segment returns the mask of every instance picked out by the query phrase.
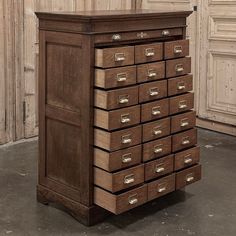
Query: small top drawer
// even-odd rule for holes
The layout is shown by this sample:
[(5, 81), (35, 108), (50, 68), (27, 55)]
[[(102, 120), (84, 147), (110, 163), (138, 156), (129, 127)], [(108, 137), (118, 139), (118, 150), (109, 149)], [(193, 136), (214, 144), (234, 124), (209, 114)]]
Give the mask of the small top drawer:
[(166, 63), (166, 76), (167, 78), (174, 77), (187, 74), (191, 72), (191, 58), (189, 57), (184, 57), (186, 58), (182, 58), (171, 60), (167, 60)]
[(164, 58), (166, 59), (170, 59), (175, 58), (188, 56), (189, 54), (189, 40), (176, 40), (178, 41), (174, 41), (166, 42), (164, 44)]
[(108, 69), (95, 69), (95, 86), (98, 87), (106, 89), (121, 87), (134, 84), (136, 83), (136, 66), (127, 66), (125, 67), (114, 68)]
[(127, 46), (125, 47), (117, 47), (111, 48), (113, 47), (107, 48), (96, 48), (95, 51), (95, 66), (98, 67), (105, 68), (122, 66), (135, 64), (134, 63), (134, 47), (132, 46)]
[(163, 59), (163, 43), (151, 43), (153, 44), (136, 45), (135, 48), (135, 62), (136, 64), (149, 62), (158, 61)]

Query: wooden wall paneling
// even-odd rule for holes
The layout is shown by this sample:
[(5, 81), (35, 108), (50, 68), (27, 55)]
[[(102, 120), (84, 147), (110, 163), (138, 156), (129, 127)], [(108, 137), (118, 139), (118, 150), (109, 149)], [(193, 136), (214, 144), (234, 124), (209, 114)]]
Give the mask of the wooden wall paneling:
[(112, 10), (131, 9), (132, 5), (132, 0), (115, 0), (117, 1), (111, 0), (94, 0), (94, 2), (93, 6), (94, 10)]

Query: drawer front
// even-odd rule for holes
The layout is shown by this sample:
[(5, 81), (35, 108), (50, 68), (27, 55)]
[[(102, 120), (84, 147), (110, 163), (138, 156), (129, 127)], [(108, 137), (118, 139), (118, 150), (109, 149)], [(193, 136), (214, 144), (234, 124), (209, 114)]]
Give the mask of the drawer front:
[(172, 77), (174, 77), (187, 74), (191, 72), (191, 59), (190, 57), (186, 57), (184, 58), (177, 59), (171, 60), (167, 60), (166, 63), (166, 76), (167, 78)]
[(174, 155), (170, 155), (166, 157), (165, 157), (149, 162), (145, 164), (145, 181), (147, 181), (167, 174), (173, 172), (173, 168)]
[(113, 173), (110, 173), (104, 170), (94, 167), (94, 184), (107, 190), (111, 192), (117, 192), (124, 189), (137, 185), (144, 182), (144, 164), (137, 166), (117, 172)]
[(164, 58), (166, 59), (170, 59), (175, 58), (188, 56), (189, 54), (189, 40), (176, 40), (178, 41), (174, 41), (166, 42), (164, 44)]
[(122, 130), (110, 132), (95, 128), (94, 131), (94, 145), (100, 148), (104, 149), (108, 151), (115, 151), (117, 150), (126, 148), (137, 145), (141, 143), (141, 125), (130, 128), (129, 128)]
[(94, 125), (101, 128), (109, 130), (109, 131), (117, 129), (122, 128), (128, 127), (140, 123), (140, 105), (136, 105), (138, 106), (134, 106), (111, 111), (106, 111), (99, 109), (94, 108)]
[(106, 89), (112, 88), (121, 87), (129, 85), (136, 84), (136, 66), (126, 66), (128, 67), (123, 67), (107, 69), (95, 69), (95, 86), (98, 87)]
[(142, 141), (145, 142), (160, 138), (161, 137), (166, 136), (170, 134), (170, 118), (166, 118), (164, 119), (158, 120), (153, 122), (147, 123), (143, 125), (142, 134)]
[(147, 185), (143, 185), (143, 186), (133, 189), (121, 194), (113, 194), (106, 191), (98, 187), (94, 187), (94, 203), (99, 206), (115, 214), (120, 214), (143, 204), (147, 202)]
[(161, 100), (152, 102), (144, 104), (141, 105), (141, 121), (144, 122), (153, 120), (158, 119), (163, 117), (168, 116), (169, 112), (169, 99), (163, 99)]
[(159, 81), (147, 83), (140, 85), (139, 90), (139, 101), (140, 103), (154, 100), (166, 97), (167, 95), (167, 81), (165, 80), (161, 80), (163, 81)]
[(186, 76), (181, 76), (176, 78), (172, 78), (168, 80), (168, 96), (171, 96), (176, 95), (190, 91), (193, 89), (193, 76), (191, 75), (184, 75)]
[(135, 62), (136, 64), (149, 62), (158, 61), (163, 59), (163, 43), (153, 43), (151, 44), (136, 45), (135, 48)]
[(171, 153), (171, 136), (167, 137), (153, 141), (143, 144), (143, 160), (144, 162), (157, 158), (167, 155)]
[(192, 93), (187, 93), (187, 94), (176, 96), (169, 99), (170, 115), (178, 113), (192, 109), (193, 109), (194, 105), (194, 94)]
[(133, 86), (133, 87), (118, 89), (107, 91), (96, 89), (94, 91), (95, 98), (94, 99), (94, 105), (95, 107), (102, 108), (108, 110), (120, 108), (134, 105), (138, 104), (138, 86)]
[(158, 80), (164, 78), (165, 78), (165, 62), (163, 61), (159, 62), (152, 63), (140, 65), (137, 66), (137, 82), (139, 83), (151, 81)]
[(162, 196), (171, 192), (175, 191), (175, 174), (173, 174), (162, 178), (155, 181), (150, 182), (148, 185), (148, 201), (150, 201), (154, 199)]
[(107, 43), (120, 42), (130, 40), (145, 39), (143, 40), (155, 38), (168, 38), (168, 37), (181, 35), (184, 33), (183, 32), (182, 28), (171, 28), (173, 29), (157, 30), (150, 30), (143, 32), (144, 31), (128, 32), (123, 32), (115, 34), (114, 33), (102, 34), (98, 34), (94, 35), (95, 41), (95, 43)]
[(184, 149), (195, 145), (197, 142), (197, 131), (195, 128), (193, 129), (176, 134), (172, 136), (172, 152), (176, 152)]
[(133, 166), (141, 163), (141, 159), (142, 151), (141, 145), (140, 145), (132, 147), (113, 152), (107, 152), (103, 150), (98, 148), (94, 148), (94, 165), (105, 170), (110, 172), (117, 171), (117, 170)]
[(116, 67), (135, 64), (134, 63), (134, 47), (132, 46), (128, 46), (124, 47), (104, 48), (98, 49), (100, 48), (95, 49), (95, 66), (103, 68)]
[(181, 171), (177, 173), (176, 174), (176, 189), (180, 189), (201, 179), (201, 165), (198, 165), (191, 167), (185, 170)]
[(189, 111), (191, 112), (182, 113), (184, 114), (176, 115), (171, 117), (171, 133), (176, 133), (180, 131), (186, 130), (194, 127), (196, 123), (196, 115), (195, 111)]
[(177, 170), (179, 170), (188, 167), (197, 163), (200, 161), (200, 147), (195, 147), (190, 149), (189, 149), (185, 151), (180, 152), (175, 154), (174, 163), (174, 169)]

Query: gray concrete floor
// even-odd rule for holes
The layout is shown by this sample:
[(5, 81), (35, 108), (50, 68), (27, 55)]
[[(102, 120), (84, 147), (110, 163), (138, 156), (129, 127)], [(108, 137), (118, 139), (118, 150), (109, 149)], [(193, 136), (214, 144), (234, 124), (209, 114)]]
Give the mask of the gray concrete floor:
[(23, 143), (7, 147), (0, 148), (0, 235), (13, 235), (22, 236), (31, 235), (35, 236), (40, 235), (79, 235), (83, 236), (90, 235), (111, 235), (116, 236), (133, 235), (137, 236), (141, 235), (150, 236), (183, 236), (187, 235), (208, 236), (236, 236), (236, 230), (236, 138), (229, 136), (205, 130), (199, 129), (199, 143), (201, 147), (201, 153), (203, 169), (203, 177), (202, 181), (186, 187), (185, 191), (180, 191), (171, 194), (165, 197), (128, 212), (119, 216), (112, 216), (102, 223), (92, 227), (88, 228), (79, 223), (66, 213), (53, 207), (42, 205), (36, 202), (35, 187), (37, 179), (37, 141)]

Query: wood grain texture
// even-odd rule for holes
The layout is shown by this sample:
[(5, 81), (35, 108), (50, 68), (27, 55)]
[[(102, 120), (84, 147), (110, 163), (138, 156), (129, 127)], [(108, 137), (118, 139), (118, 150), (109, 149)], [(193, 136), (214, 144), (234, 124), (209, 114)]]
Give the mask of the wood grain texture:
[[(144, 166), (145, 165), (141, 164), (140, 165), (123, 170), (114, 173), (110, 173), (96, 167), (94, 167), (94, 184), (113, 193), (139, 184), (144, 182)], [(130, 182), (127, 181), (131, 180), (130, 181)]]
[(136, 146), (120, 150), (113, 152), (107, 152), (103, 150), (98, 148), (94, 148), (94, 165), (109, 172), (113, 172), (114, 171), (132, 166), (141, 163), (142, 148), (141, 145), (137, 145), (139, 146)]
[(174, 156), (172, 155), (168, 155), (170, 156), (163, 157), (159, 159), (149, 162), (145, 164), (145, 181), (146, 181), (160, 177), (169, 173), (173, 172), (174, 168)]

